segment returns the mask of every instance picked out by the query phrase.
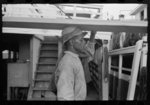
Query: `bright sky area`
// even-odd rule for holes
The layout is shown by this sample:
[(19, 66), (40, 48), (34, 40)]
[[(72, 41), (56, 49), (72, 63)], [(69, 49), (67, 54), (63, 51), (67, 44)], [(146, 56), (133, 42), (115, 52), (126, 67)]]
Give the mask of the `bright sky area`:
[(140, 4), (116, 4), (113, 3), (109, 4), (93, 4), (96, 5), (103, 5), (103, 12), (105, 15), (103, 16), (107, 15), (107, 12), (110, 17), (111, 15), (114, 16), (114, 19), (118, 19), (118, 16), (121, 10), (133, 10)]

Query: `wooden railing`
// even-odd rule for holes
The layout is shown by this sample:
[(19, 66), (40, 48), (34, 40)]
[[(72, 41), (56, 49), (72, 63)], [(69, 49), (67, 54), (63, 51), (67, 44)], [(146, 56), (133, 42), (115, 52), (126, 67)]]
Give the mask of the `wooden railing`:
[[(109, 89), (114, 88), (110, 92), (112, 99), (119, 100), (123, 99), (128, 100), (133, 100), (134, 98), (135, 90), (136, 86), (139, 67), (140, 62), (141, 52), (143, 41), (144, 40), (139, 40), (136, 44), (135, 46), (128, 47), (114, 50), (110, 51), (109, 52), (109, 69), (110, 79), (112, 84), (113, 85), (109, 84)], [(123, 67), (123, 63), (126, 63), (124, 62), (123, 61), (123, 55), (127, 55), (129, 54), (133, 54), (133, 57), (132, 68), (127, 68)], [(117, 66), (112, 65), (112, 56), (119, 56), (119, 65)], [(126, 90), (127, 90), (127, 92), (122, 92)], [(123, 84), (126, 85), (126, 86), (123, 86)], [(126, 73), (124, 72), (128, 72), (128, 74)], [(124, 88), (126, 87), (126, 89)]]

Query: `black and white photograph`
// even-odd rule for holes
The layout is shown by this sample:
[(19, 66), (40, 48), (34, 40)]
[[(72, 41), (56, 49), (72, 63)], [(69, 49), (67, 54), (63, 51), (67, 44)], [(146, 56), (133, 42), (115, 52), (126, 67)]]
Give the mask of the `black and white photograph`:
[(2, 100), (11, 101), (87, 101), (111, 101), (115, 100), (124, 101), (130, 101), (134, 100), (141, 101), (147, 100), (147, 74), (148, 38), (148, 4), (136, 3), (88, 3), (84, 4), (78, 3), (57, 3), (53, 4), (47, 3), (43, 4), (38, 3), (16, 4), (5, 4), (7, 3), (1, 5), (2, 15), (1, 51), (2, 66), (1, 70), (2, 74)]

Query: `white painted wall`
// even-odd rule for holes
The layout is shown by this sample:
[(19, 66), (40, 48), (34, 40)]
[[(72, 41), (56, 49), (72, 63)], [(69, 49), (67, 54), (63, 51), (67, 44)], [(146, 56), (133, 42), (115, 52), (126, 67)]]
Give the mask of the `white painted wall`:
[[(140, 20), (140, 17), (141, 13), (143, 10), (139, 11), (135, 16), (135, 19), (138, 20)], [(144, 18), (145, 20), (147, 17), (147, 7), (144, 8)]]
[(145, 8), (144, 11), (144, 19), (148, 19), (147, 16), (147, 8)]
[(140, 20), (140, 12), (136, 14), (135, 17), (136, 20)]

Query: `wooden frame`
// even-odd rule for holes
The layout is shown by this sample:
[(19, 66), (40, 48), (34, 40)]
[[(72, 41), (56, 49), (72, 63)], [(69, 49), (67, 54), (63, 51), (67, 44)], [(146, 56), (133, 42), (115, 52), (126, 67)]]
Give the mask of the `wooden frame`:
[[(141, 51), (143, 40), (139, 40), (136, 44), (135, 46), (128, 47), (115, 50), (109, 51), (109, 73), (118, 78), (119, 79), (123, 79), (129, 82), (129, 87), (127, 95), (127, 100), (133, 100), (134, 98), (135, 89), (138, 72), (138, 69), (140, 61)], [(131, 70), (131, 69), (125, 68), (122, 67), (122, 55), (124, 54), (128, 54), (130, 53), (134, 53), (134, 55), (131, 74), (131, 76), (128, 76), (124, 74), (122, 74), (122, 70), (127, 70), (127, 71)], [(113, 56), (114, 55), (119, 55), (119, 67), (115, 66), (112, 66), (111, 63), (111, 56)], [(119, 80), (118, 84), (117, 99), (118, 100), (120, 100), (120, 97), (119, 97), (121, 93), (120, 88), (121, 90), (121, 83)], [(118, 73), (116, 72), (111, 70), (111, 67), (118, 69), (119, 69)], [(117, 75), (118, 74), (118, 77)]]
[(9, 17), (3, 17), (2, 22), (3, 20), (3, 27), (23, 28), (43, 29), (53, 29), (62, 30), (64, 27), (72, 25), (78, 26), (82, 28), (82, 29), (86, 31), (89, 30), (103, 31), (108, 32), (125, 32), (142, 33), (146, 33), (147, 31), (147, 25), (148, 25), (147, 21), (115, 21), (97, 20), (90, 20), (74, 19), (51, 19), (33, 18), (27, 18)]
[(135, 88), (138, 74), (139, 66), (140, 62), (141, 52), (143, 40), (139, 41), (136, 43), (136, 48), (134, 54), (133, 62), (131, 76), (129, 87), (128, 93), (127, 96), (127, 100), (133, 100), (134, 98)]

